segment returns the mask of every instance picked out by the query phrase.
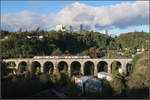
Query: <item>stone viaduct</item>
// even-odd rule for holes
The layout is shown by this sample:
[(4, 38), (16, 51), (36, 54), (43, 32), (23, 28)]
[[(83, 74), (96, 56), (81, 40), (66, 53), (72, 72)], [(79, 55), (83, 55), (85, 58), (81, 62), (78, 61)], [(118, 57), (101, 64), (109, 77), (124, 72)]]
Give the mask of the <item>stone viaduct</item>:
[[(40, 66), (40, 71), (43, 72), (44, 70), (44, 64), (47, 62), (51, 62), (53, 65), (54, 70), (52, 71), (56, 72), (58, 71), (58, 67), (57, 67), (60, 62), (65, 62), (67, 64), (68, 68), (68, 73), (70, 77), (71, 75), (71, 64), (76, 61), (77, 62), (81, 63), (80, 64), (80, 70), (83, 75), (84, 75), (84, 66), (85, 68), (84, 64), (87, 62), (92, 62), (94, 66), (94, 75), (96, 76), (98, 72), (98, 71), (97, 67), (100, 62), (103, 61), (107, 63), (108, 69), (108, 73), (111, 73), (111, 64), (115, 61), (117, 61), (121, 63), (121, 68), (124, 73), (126, 73), (127, 69), (127, 64), (130, 64), (132, 60), (133, 59), (40, 59), (28, 58), (22, 59), (19, 58), (15, 59), (2, 59), (2, 62), (6, 62), (7, 63), (12, 61), (15, 62), (16, 66), (15, 67), (17, 70), (19, 65), (21, 62), (25, 62), (28, 64), (26, 65), (32, 66), (30, 65), (34, 62), (36, 62), (40, 63), (41, 67)], [(31, 66), (29, 69), (32, 70)]]

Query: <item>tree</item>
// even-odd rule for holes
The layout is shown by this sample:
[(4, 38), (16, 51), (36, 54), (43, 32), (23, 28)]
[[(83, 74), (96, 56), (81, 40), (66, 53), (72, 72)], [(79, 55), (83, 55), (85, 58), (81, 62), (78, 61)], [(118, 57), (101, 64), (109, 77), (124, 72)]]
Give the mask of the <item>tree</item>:
[(115, 96), (120, 95), (124, 93), (125, 93), (125, 86), (126, 88), (125, 80), (125, 76), (122, 76), (121, 74), (117, 74), (113, 76), (113, 79), (110, 83), (110, 84), (114, 91), (114, 95), (117, 95)]
[(53, 56), (58, 56), (62, 55), (62, 51), (58, 48), (50, 54)]

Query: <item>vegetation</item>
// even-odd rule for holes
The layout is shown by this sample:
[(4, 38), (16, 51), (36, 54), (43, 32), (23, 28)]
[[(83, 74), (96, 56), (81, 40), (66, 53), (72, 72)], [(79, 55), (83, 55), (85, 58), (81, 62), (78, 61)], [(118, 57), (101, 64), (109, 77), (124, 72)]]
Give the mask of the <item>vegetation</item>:
[(140, 98), (144, 99), (148, 98), (149, 94), (150, 78), (149, 80), (150, 73), (149, 66), (149, 62), (150, 60), (148, 56), (148, 52), (143, 52), (143, 53), (134, 57), (133, 60), (132, 64), (133, 70), (128, 76), (124, 74), (114, 73), (113, 77), (113, 81), (110, 82), (110, 86), (112, 87), (108, 89), (113, 89), (114, 92), (111, 94), (113, 94), (113, 98), (120, 98), (129, 99), (133, 98), (135, 99)]
[[(136, 56), (133, 60), (133, 71), (129, 77), (128, 78), (127, 84), (129, 91), (126, 93), (128, 94), (130, 98), (148, 98), (149, 93), (150, 81), (150, 77), (149, 79), (150, 73), (149, 67), (150, 69), (149, 62), (150, 60), (148, 52), (144, 52), (143, 54), (139, 55)], [(132, 94), (134, 95), (131, 95)]]
[[(148, 42), (149, 44), (148, 37), (148, 33), (142, 32), (132, 32), (124, 34), (122, 34), (116, 38), (111, 38), (110, 36), (103, 34), (98, 33), (100, 32), (86, 32), (85, 34), (81, 35), (82, 34), (64, 32), (58, 31), (60, 32), (52, 31), (45, 31), (37, 29), (37, 30), (28, 31), (22, 32), (23, 31), (11, 32), (1, 30), (0, 32), (1, 38), (4, 38), (4, 36), (8, 36), (8, 39), (1, 41), (1, 54), (2, 58), (21, 58), (32, 57), (38, 55), (38, 56), (57, 55), (57, 56), (64, 55), (89, 55), (95, 58), (101, 58), (99, 57), (109, 56), (110, 58), (117, 57), (131, 57), (130, 55), (134, 53), (137, 48), (142, 49), (142, 45), (147, 51), (148, 49)], [(126, 54), (127, 55), (121, 56), (115, 52), (120, 50)], [(128, 48), (130, 50), (125, 51), (124, 48)], [(41, 39), (40, 36), (44, 36)]]
[[(37, 29), (37, 30), (28, 31), (22, 32), (20, 29), (16, 32), (10, 32), (2, 30), (0, 31), (1, 39), (3, 39), (1, 42), (1, 55), (2, 59), (5, 58), (30, 58), (34, 56), (46, 56), (53, 55), (57, 56), (70, 55), (89, 55), (94, 58), (108, 58), (106, 57), (113, 58), (131, 58), (132, 54), (135, 54), (137, 49), (144, 47), (145, 51), (141, 54), (137, 55), (133, 58), (132, 65), (131, 69), (132, 69), (128, 75), (121, 74), (117, 71), (120, 65), (119, 63), (115, 62), (112, 65), (113, 80), (109, 82), (106, 80), (101, 80), (102, 84), (102, 90), (101, 94), (91, 94), (88, 98), (92, 98), (96, 96), (96, 98), (108, 98), (106, 99), (113, 98), (122, 98), (126, 99), (131, 98), (137, 99), (138, 98), (148, 98), (149, 92), (150, 80), (149, 78), (150, 74), (149, 65), (149, 61), (150, 61), (148, 52), (149, 42), (149, 34), (145, 32), (131, 32), (122, 34), (116, 38), (111, 38), (110, 36), (103, 34), (98, 33), (100, 32), (87, 32), (83, 35), (75, 33), (62, 32), (50, 31), (45, 31)], [(67, 65), (63, 62), (58, 65), (59, 72), (53, 73), (52, 75), (53, 68), (50, 62), (44, 65), (48, 68), (44, 71), (47, 73), (43, 74), (40, 71), (40, 65), (35, 61), (33, 65), (35, 69), (35, 73), (26, 72), (28, 71), (26, 63), (22, 63), (19, 68), (19, 72), (16, 76), (13, 72), (13, 68), (16, 64), (12, 62), (7, 63), (1, 62), (2, 90), (2, 97), (5, 98), (22, 98), (30, 96), (40, 91), (44, 90), (48, 88), (61, 88), (67, 85), (69, 89), (68, 88), (69, 93), (67, 98), (82, 98), (82, 96), (78, 96), (79, 91), (76, 87), (70, 80), (66, 73), (67, 69)], [(94, 68), (92, 63), (87, 63), (85, 70), (85, 75), (94, 75)], [(107, 64), (103, 63), (99, 64), (98, 71), (107, 71)], [(80, 71), (79, 65), (76, 61), (72, 66), (71, 72), (73, 73), (73, 70)], [(4, 39), (6, 35), (9, 39)], [(125, 54), (117, 54), (120, 52)], [(40, 38), (41, 35), (44, 38)], [(20, 74), (24, 72), (27, 73)], [(11, 67), (11, 69), (7, 67)]]

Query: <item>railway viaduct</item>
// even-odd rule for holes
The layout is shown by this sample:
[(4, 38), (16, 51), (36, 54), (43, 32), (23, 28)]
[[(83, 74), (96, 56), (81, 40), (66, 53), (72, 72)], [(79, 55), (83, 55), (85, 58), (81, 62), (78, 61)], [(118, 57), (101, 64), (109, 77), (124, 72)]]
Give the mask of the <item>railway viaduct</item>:
[(98, 68), (97, 67), (99, 63), (103, 61), (104, 62), (106, 62), (108, 67), (107, 66), (108, 73), (111, 73), (111, 64), (115, 61), (116, 61), (120, 62), (122, 71), (125, 73), (127, 72), (127, 65), (131, 63), (132, 59), (43, 59), (27, 58), (23, 59), (17, 58), (15, 59), (2, 59), (2, 62), (8, 63), (9, 62), (14, 62), (16, 66), (15, 65), (15, 69), (18, 69), (20, 63), (22, 62), (26, 62), (27, 66), (29, 66), (29, 70), (32, 71), (32, 70), (31, 66), (33, 62), (38, 62), (40, 65), (41, 66), (40, 69), (41, 72), (44, 72), (44, 64), (47, 62), (51, 62), (53, 66), (53, 72), (57, 72), (58, 70), (58, 64), (61, 62), (65, 62), (67, 64), (68, 68), (68, 75), (71, 76), (71, 64), (74, 62), (78, 62), (80, 65), (80, 70), (83, 75), (84, 75), (84, 70), (85, 66), (84, 66), (86, 62), (92, 62), (94, 66), (94, 75), (96, 76), (98, 72)]

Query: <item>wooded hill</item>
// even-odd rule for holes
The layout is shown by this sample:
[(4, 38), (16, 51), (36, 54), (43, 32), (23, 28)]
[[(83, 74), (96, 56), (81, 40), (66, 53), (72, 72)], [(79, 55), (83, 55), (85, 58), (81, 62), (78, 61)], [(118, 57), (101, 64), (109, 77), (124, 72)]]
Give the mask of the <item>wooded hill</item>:
[[(108, 35), (102, 34), (98, 32), (87, 32), (84, 34), (79, 34), (74, 32), (72, 33), (64, 32), (58, 31), (60, 32), (52, 31), (46, 31), (37, 29), (37, 30), (28, 31), (22, 32), (23, 31), (19, 30), (16, 32), (10, 32), (2, 30), (0, 31), (1, 39), (3, 39), (3, 41), (1, 41), (1, 54), (2, 58), (19, 58), (17, 57), (23, 58), (36, 56), (41, 56), (58, 55), (56, 56), (65, 55), (89, 55), (96, 58), (107, 56), (109, 50), (111, 50), (120, 51), (118, 50), (124, 51), (125, 48), (129, 48), (131, 51), (135, 51), (137, 48), (141, 49), (143, 45), (145, 50), (148, 50), (149, 40), (149, 33), (143, 32), (134, 32), (126, 33), (122, 34), (116, 38), (113, 38)], [(8, 37), (9, 38), (5, 39), (4, 39), (7, 35)]]

